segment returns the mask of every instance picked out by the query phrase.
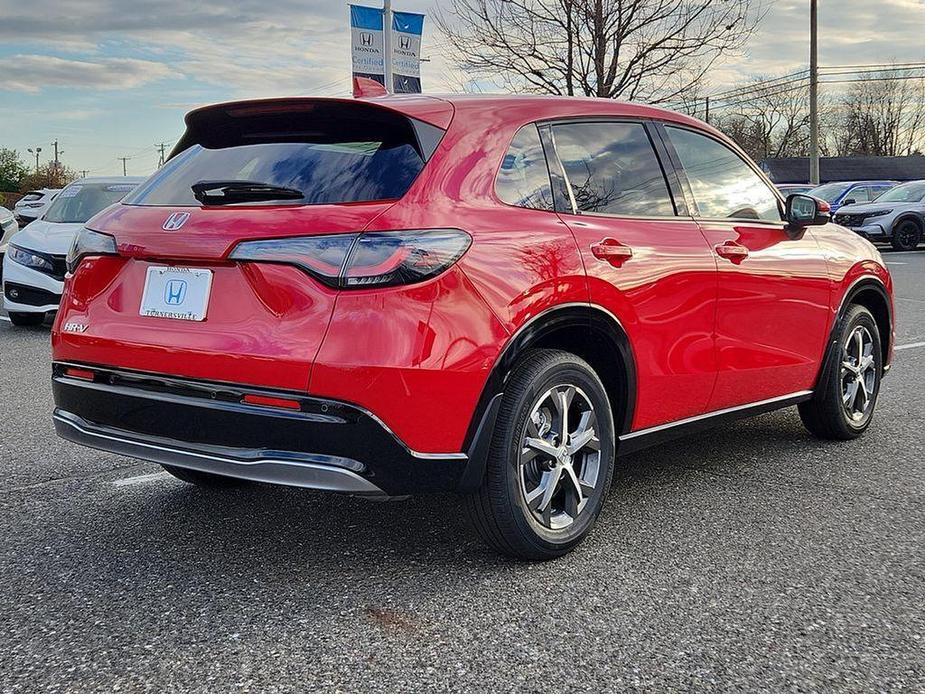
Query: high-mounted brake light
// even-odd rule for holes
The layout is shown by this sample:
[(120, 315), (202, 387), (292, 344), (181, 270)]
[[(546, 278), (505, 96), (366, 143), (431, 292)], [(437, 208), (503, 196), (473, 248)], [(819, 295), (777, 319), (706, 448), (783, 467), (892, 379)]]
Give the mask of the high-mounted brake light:
[(413, 284), (435, 277), (451, 267), (466, 251), (471, 243), (471, 237), (463, 231), (452, 229), (438, 229), (390, 232), (376, 232), (240, 242), (229, 256), (232, 260), (288, 264), (296, 266), (325, 284), (335, 288), (377, 288)]

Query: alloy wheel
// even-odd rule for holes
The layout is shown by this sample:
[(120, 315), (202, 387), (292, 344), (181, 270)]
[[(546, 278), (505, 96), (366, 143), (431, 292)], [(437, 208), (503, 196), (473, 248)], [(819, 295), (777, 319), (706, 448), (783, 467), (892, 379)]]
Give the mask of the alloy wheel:
[(919, 232), (918, 226), (914, 222), (906, 221), (896, 230), (896, 235), (902, 248), (914, 249), (918, 242)]
[(844, 355), (841, 367), (842, 397), (843, 406), (849, 418), (856, 423), (863, 421), (870, 411), (876, 386), (877, 370), (874, 354), (874, 340), (868, 329), (860, 324), (849, 335), (844, 346)]
[(527, 506), (535, 519), (549, 530), (562, 530), (572, 525), (582, 512), (597, 489), (601, 475), (601, 447), (595, 410), (587, 395), (578, 387), (566, 383), (547, 390), (535, 403), (527, 419), (522, 437), (518, 467), (521, 491)]

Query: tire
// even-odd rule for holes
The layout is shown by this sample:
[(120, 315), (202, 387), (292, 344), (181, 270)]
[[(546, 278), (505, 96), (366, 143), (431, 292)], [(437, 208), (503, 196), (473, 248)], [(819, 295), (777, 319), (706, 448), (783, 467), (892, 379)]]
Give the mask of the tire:
[(11, 324), (15, 326), (26, 327), (32, 327), (42, 325), (45, 319), (45, 314), (41, 313), (11, 312), (8, 314)]
[(908, 218), (899, 222), (894, 228), (892, 233), (891, 244), (895, 251), (910, 251), (915, 250), (921, 241), (922, 235), (922, 230), (920, 225), (914, 220)]
[[(609, 400), (601, 380), (586, 362), (570, 353), (554, 350), (530, 350), (516, 364), (505, 391), (494, 430), (482, 487), (464, 499), (467, 513), (480, 537), (496, 551), (515, 558), (535, 561), (552, 559), (568, 553), (589, 534), (603, 506), (612, 480), (615, 450), (613, 417)], [(561, 446), (562, 410), (560, 396), (571, 403), (565, 407), (567, 428), (571, 435), (582, 434), (582, 440), (571, 441), (572, 450)], [(546, 452), (525, 445), (527, 436)]]
[[(806, 428), (818, 438), (830, 440), (852, 440), (862, 435), (871, 423), (879, 393), (883, 370), (881, 341), (876, 322), (868, 309), (859, 305), (851, 305), (843, 319), (825, 366), (826, 372), (821, 375), (819, 388), (812, 399), (799, 405), (799, 413)], [(862, 344), (858, 346), (858, 334)]]
[(183, 481), (197, 486), (211, 488), (228, 488), (246, 485), (250, 483), (249, 481), (210, 473), (167, 465), (160, 465), (164, 470), (176, 478)]

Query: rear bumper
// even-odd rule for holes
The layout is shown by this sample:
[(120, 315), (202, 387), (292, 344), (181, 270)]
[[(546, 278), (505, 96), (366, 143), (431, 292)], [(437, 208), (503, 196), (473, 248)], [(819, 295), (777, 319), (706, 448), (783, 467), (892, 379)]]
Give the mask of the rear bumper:
[[(250, 480), (363, 495), (388, 496), (459, 489), (470, 458), (465, 453), (423, 454), (409, 449), (374, 415), (350, 404), (286, 391), (282, 392), (228, 384), (186, 380), (88, 366), (54, 364), (55, 429), (61, 437), (94, 448), (164, 464)], [(298, 403), (298, 410), (243, 403), (247, 395), (286, 399)], [(80, 369), (80, 378), (68, 373), (69, 368)]]

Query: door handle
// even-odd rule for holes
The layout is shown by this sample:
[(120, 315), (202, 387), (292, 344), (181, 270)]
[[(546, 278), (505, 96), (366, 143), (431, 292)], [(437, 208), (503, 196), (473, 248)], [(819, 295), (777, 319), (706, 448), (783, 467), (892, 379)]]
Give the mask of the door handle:
[(734, 241), (727, 241), (722, 244), (715, 247), (715, 251), (717, 255), (730, 261), (735, 264), (739, 264), (749, 256), (749, 252), (748, 248)]
[(622, 244), (617, 240), (610, 238), (606, 238), (591, 246), (591, 253), (598, 259), (609, 263), (615, 267), (621, 267), (625, 262), (633, 257), (633, 251), (631, 247)]

